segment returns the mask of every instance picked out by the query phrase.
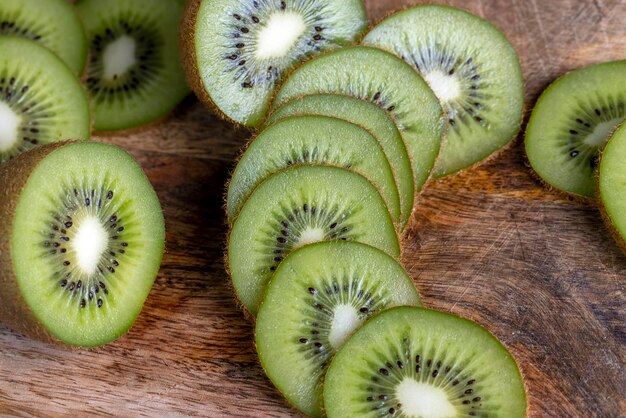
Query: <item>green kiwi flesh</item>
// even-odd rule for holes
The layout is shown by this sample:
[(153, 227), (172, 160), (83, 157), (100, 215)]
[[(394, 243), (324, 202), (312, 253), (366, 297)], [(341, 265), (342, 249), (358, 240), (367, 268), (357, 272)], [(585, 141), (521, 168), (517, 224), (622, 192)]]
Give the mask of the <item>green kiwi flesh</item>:
[(376, 315), (354, 333), (332, 360), (325, 378), (323, 394), (325, 412), (329, 418), (376, 417), (388, 416), (441, 418), (475, 416), (484, 417), (520, 418), (526, 416), (526, 395), (520, 372), (513, 357), (497, 339), (478, 324), (449, 314), (416, 307), (395, 307)]
[(252, 315), (256, 314), (265, 286), (279, 264), (292, 250), (314, 242), (335, 240), (358, 241), (375, 247), (398, 259), (400, 253), (399, 241), (391, 218), (383, 199), (372, 184), (362, 176), (347, 169), (329, 166), (301, 165), (284, 169), (270, 176), (259, 185), (246, 201), (232, 227), (229, 238), (227, 260), (234, 290), (239, 300)]
[(51, 51), (35, 42), (22, 37), (0, 36), (0, 104), (0, 165), (19, 154), (41, 144), (70, 139), (88, 139), (90, 135), (90, 117), (88, 100), (84, 90), (77, 79), (67, 66)]
[(598, 191), (601, 210), (608, 227), (615, 237), (622, 249), (626, 250), (626, 170), (624, 170), (626, 159), (626, 122), (617, 129), (608, 142), (603, 152), (599, 167), (598, 186)]
[(588, 198), (594, 197), (596, 190), (595, 176), (599, 155), (615, 128), (626, 118), (626, 60), (596, 64), (570, 72), (555, 81), (542, 93), (531, 115), (526, 131), (525, 146), (528, 159), (532, 168), (547, 185), (564, 192)]
[(391, 51), (413, 66), (426, 80), (440, 100), (448, 118), (449, 125), (441, 153), (437, 162), (434, 175), (440, 177), (459, 171), (484, 159), (510, 142), (520, 130), (523, 102), (523, 77), (517, 53), (501, 31), (490, 23), (470, 13), (448, 6), (430, 4), (417, 6), (402, 10), (386, 18), (370, 31), (363, 40), (364, 45), (376, 46)]
[(227, 195), (227, 209), (231, 223), (252, 190), (266, 177), (277, 170), (296, 164), (320, 163), (346, 168), (361, 174), (373, 183), (385, 201), (394, 221), (400, 222), (400, 203), (391, 168), (379, 143), (368, 131), (347, 121), (325, 116), (299, 116), (282, 120), (262, 131), (248, 146), (241, 158), (230, 180)]
[(150, 0), (106, 0), (81, 0), (76, 6), (86, 29), (91, 59), (88, 65), (85, 83), (91, 95), (94, 114), (94, 127), (96, 131), (103, 132), (129, 130), (160, 120), (169, 114), (189, 92), (182, 67), (178, 42), (178, 32), (183, 6), (176, 1)]
[(291, 403), (306, 414), (318, 417), (322, 415), (322, 377), (331, 358), (349, 336), (367, 319), (376, 313), (393, 306), (415, 306), (419, 304), (420, 298), (410, 278), (398, 262), (380, 250), (355, 242), (328, 242), (311, 244), (294, 251), (280, 264), (269, 284), (258, 314), (256, 324), (256, 347), (262, 365), (270, 379)]
[(368, 101), (384, 109), (394, 118), (402, 136), (412, 164), (415, 189), (418, 193), (429, 177), (440, 149), (442, 135), (445, 124), (442, 110), (437, 98), (421, 77), (406, 63), (391, 53), (373, 47), (355, 46), (330, 52), (308, 61), (290, 75), (277, 94), (273, 107), (278, 108), (287, 102), (306, 95), (330, 93), (352, 96)]
[(194, 58), (187, 69), (191, 76), (191, 83), (211, 107), (217, 107), (226, 118), (245, 126), (256, 127), (262, 123), (267, 112), (277, 84), (281, 82), (283, 76), (303, 61), (323, 51), (348, 45), (356, 41), (366, 28), (367, 22), (363, 0), (319, 0), (314, 2), (305, 0), (205, 0), (200, 2), (192, 24), (193, 38), (186, 41), (183, 34), (183, 45)]
[(289, 102), (270, 114), (264, 125), (268, 126), (287, 117), (303, 115), (318, 115), (336, 117), (358, 125), (369, 131), (379, 142), (391, 166), (399, 193), (400, 205), (400, 230), (404, 229), (412, 213), (414, 204), (414, 183), (410, 159), (401, 136), (392, 118), (383, 110), (371, 103), (353, 97), (333, 94), (320, 94), (307, 96)]
[(0, 319), (15, 330), (35, 337), (75, 346), (97, 346), (113, 341), (129, 329), (139, 313), (157, 275), (164, 248), (164, 221), (158, 198), (138, 163), (126, 152), (115, 146), (92, 142), (59, 142), (39, 147), (22, 154), (0, 168), (0, 180), (5, 198), (0, 204), (0, 299)]
[(0, 35), (18, 36), (35, 41), (53, 52), (64, 61), (75, 75), (82, 74), (87, 58), (87, 42), (82, 24), (73, 6), (65, 0), (2, 0), (2, 7), (0, 7)]

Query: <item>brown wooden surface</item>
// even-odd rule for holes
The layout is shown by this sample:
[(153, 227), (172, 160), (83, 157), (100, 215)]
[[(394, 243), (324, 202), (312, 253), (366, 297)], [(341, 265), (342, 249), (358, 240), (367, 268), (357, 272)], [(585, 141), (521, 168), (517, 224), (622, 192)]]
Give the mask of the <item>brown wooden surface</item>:
[[(520, 144), (484, 166), (432, 184), (421, 197), (405, 248), (404, 263), (422, 294), (425, 305), (465, 316), (485, 325), (510, 348), (524, 371), (532, 417), (626, 417), (626, 260), (607, 233), (596, 210), (552, 195), (530, 177)], [(92, 350), (69, 351), (27, 339), (0, 326), (0, 415), (49, 415), (89, 413), (131, 415), (275, 416), (297, 416), (264, 376), (256, 361), (251, 324), (244, 318), (231, 295), (222, 259), (226, 229), (223, 223), (222, 198), (228, 171), (248, 134), (216, 119), (195, 100), (189, 100), (167, 123), (135, 136), (103, 139), (128, 148), (141, 162), (161, 198), (166, 215), (168, 248), (159, 277), (137, 323), (127, 336), (108, 346)], [(626, 2), (622, 0), (495, 0), (457, 1), (450, 2), (482, 15), (504, 29), (520, 54), (527, 82), (527, 108), (531, 107), (540, 90), (562, 72), (590, 63), (626, 57)], [(377, 20), (390, 9), (409, 2), (370, 0), (367, 5), (372, 19)]]

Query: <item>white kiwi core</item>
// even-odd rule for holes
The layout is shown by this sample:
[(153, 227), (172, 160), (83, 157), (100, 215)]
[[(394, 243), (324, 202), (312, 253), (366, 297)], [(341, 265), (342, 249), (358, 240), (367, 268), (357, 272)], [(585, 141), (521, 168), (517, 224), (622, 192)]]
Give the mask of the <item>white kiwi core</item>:
[(309, 227), (303, 231), (300, 236), (297, 242), (294, 246), (294, 249), (302, 247), (306, 245), (324, 240), (325, 236), (324, 230), (320, 228)]
[(350, 335), (360, 326), (362, 321), (359, 318), (357, 310), (352, 305), (346, 304), (340, 304), (335, 307), (329, 335), (329, 340), (332, 346), (336, 349), (340, 348)]
[(18, 139), (19, 127), (21, 123), (21, 117), (16, 114), (6, 103), (0, 101), (0, 151), (5, 151), (9, 150), (14, 146)]
[(293, 12), (279, 12), (271, 15), (266, 25), (261, 30), (258, 35), (255, 55), (257, 59), (268, 59), (284, 57), (296, 43), (297, 39), (306, 31), (306, 26), (303, 18), (300, 14)]
[(584, 142), (589, 145), (599, 147), (603, 147), (607, 142), (612, 133), (618, 125), (622, 122), (622, 118), (619, 118), (608, 121), (599, 123), (595, 128), (592, 133), (585, 138)]
[(402, 405), (402, 412), (407, 416), (411, 418), (420, 418), (424, 417), (435, 418), (451, 418), (457, 416), (457, 412), (455, 408), (449, 400), (444, 390), (426, 383), (421, 383), (410, 377), (406, 377), (396, 388), (396, 397)]
[(137, 60), (135, 55), (136, 51), (136, 41), (131, 37), (127, 35), (124, 35), (107, 45), (104, 51), (103, 56), (104, 73), (103, 74), (104, 79), (110, 80), (114, 80), (126, 73), (129, 68), (136, 64)]
[(460, 97), (461, 93), (461, 86), (458, 78), (454, 75), (449, 75), (440, 70), (436, 70), (426, 73), (424, 77), (440, 101), (446, 103), (454, 100)]
[(85, 274), (90, 275), (94, 274), (97, 268), (99, 261), (108, 245), (108, 236), (107, 232), (97, 217), (92, 215), (87, 215), (80, 223), (75, 235), (72, 240), (72, 248), (76, 256), (78, 266)]

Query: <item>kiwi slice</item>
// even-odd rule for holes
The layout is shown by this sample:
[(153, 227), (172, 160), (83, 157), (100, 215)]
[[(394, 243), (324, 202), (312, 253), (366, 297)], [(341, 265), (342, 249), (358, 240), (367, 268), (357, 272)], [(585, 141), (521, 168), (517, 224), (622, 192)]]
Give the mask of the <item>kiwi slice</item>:
[(598, 192), (601, 212), (608, 227), (624, 251), (626, 251), (626, 170), (624, 170), (626, 159), (626, 123), (624, 123), (615, 132), (607, 144), (602, 155), (599, 168), (598, 185)]
[(52, 52), (39, 44), (21, 37), (7, 36), (0, 36), (0, 165), (19, 154), (41, 144), (70, 139), (88, 139), (90, 135), (90, 119), (88, 99), (81, 85), (69, 68)]
[(49, 49), (64, 61), (75, 75), (82, 74), (87, 58), (87, 43), (83, 26), (73, 6), (65, 0), (3, 0), (0, 9), (0, 35), (9, 35), (23, 37), (34, 41)]
[(254, 187), (270, 174), (281, 168), (296, 164), (319, 163), (333, 165), (352, 170), (364, 176), (374, 184), (385, 201), (393, 219), (398, 223), (400, 216), (400, 204), (397, 189), (390, 166), (378, 141), (365, 129), (343, 120), (324, 116), (299, 116), (285, 119), (262, 131), (248, 146), (241, 158), (233, 174), (228, 187), (227, 204), (229, 218), (231, 222)]
[(554, 82), (542, 93), (531, 115), (526, 131), (525, 145), (527, 157), (534, 171), (550, 186), (561, 191), (588, 198), (594, 197), (596, 189), (595, 173), (599, 154), (615, 129), (626, 117), (626, 60), (596, 64), (570, 72)]
[(442, 110), (436, 97), (420, 76), (406, 63), (392, 54), (377, 48), (356, 46), (327, 53), (309, 61), (293, 72), (279, 91), (273, 105), (275, 109), (289, 101), (305, 95), (331, 93), (353, 96), (373, 103), (386, 110), (395, 120), (405, 143), (412, 165), (416, 192), (419, 192), (429, 176), (439, 152), (443, 130), (445, 125)]
[(178, 29), (183, 9), (179, 2), (168, 0), (106, 0), (80, 0), (76, 6), (85, 26), (91, 58), (87, 68), (86, 85), (91, 95), (94, 113), (94, 129), (100, 132), (130, 130), (159, 120), (168, 115), (189, 92), (182, 68), (178, 43)]
[(236, 295), (248, 311), (255, 315), (265, 287), (268, 281), (280, 262), (293, 250), (314, 242), (334, 240), (356, 241), (365, 243), (380, 249), (395, 258), (400, 256), (400, 248), (397, 234), (383, 199), (369, 181), (357, 173), (341, 168), (329, 166), (301, 165), (281, 170), (264, 180), (247, 199), (234, 223), (229, 237), (227, 261)]
[(513, 418), (526, 416), (526, 398), (523, 382), (515, 360), (502, 344), (486, 330), (474, 322), (449, 314), (416, 307), (397, 307), (382, 312), (363, 325), (344, 345), (331, 362), (326, 375), (323, 393), (324, 405), (328, 417), (382, 417), (386, 416), (442, 418), (471, 416)]
[(400, 205), (400, 230), (404, 229), (412, 213), (414, 204), (414, 182), (410, 160), (401, 136), (393, 120), (386, 112), (373, 104), (353, 97), (333, 94), (321, 94), (306, 96), (289, 102), (273, 112), (265, 122), (265, 127), (287, 117), (302, 115), (319, 115), (336, 117), (358, 125), (369, 131), (379, 142), (390, 164), (399, 193)]
[(501, 31), (490, 23), (470, 13), (448, 6), (430, 4), (412, 7), (400, 11), (383, 20), (366, 35), (362, 43), (391, 51), (413, 66), (427, 81), (441, 102), (449, 120), (449, 126), (444, 144), (433, 175), (439, 177), (456, 172), (484, 159), (511, 141), (520, 129), (524, 94), (523, 77), (517, 53)]
[(245, 126), (255, 127), (261, 124), (267, 112), (276, 87), (286, 73), (303, 61), (323, 51), (351, 44), (363, 33), (368, 23), (363, 0), (190, 0), (187, 5), (181, 33), (185, 69), (191, 85), (199, 98), (221, 116)]
[(0, 319), (15, 330), (37, 338), (78, 346), (97, 346), (113, 341), (128, 330), (139, 313), (157, 274), (164, 247), (164, 222), (158, 198), (138, 163), (126, 152), (115, 146), (92, 142), (58, 142), (39, 147), (20, 155), (0, 168), (0, 182), (4, 198), (0, 200), (0, 279)]
[(361, 243), (332, 241), (308, 245), (293, 252), (281, 263), (269, 284), (258, 314), (256, 325), (256, 345), (261, 363), (270, 379), (292, 404), (309, 415), (321, 416), (322, 396), (321, 380), (330, 359), (352, 333), (370, 316), (389, 307), (406, 305), (415, 306), (419, 304), (420, 298), (410, 278), (398, 262), (382, 251)]

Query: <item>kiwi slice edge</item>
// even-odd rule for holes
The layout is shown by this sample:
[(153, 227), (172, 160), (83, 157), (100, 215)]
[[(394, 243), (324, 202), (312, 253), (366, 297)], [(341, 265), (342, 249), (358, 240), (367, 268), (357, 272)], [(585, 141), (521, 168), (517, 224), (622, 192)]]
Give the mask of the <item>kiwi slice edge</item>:
[(333, 240), (359, 241), (380, 249), (399, 260), (401, 250), (398, 235), (384, 201), (373, 185), (359, 174), (342, 168), (320, 165), (295, 165), (276, 172), (259, 184), (246, 201), (234, 222), (229, 234), (227, 247), (226, 262), (235, 294), (248, 313), (255, 316), (266, 284), (280, 263), (292, 250), (313, 242)]
[[(197, 97), (221, 118), (249, 128), (256, 128), (263, 122), (276, 89), (294, 67), (324, 51), (336, 49), (354, 43), (367, 28), (366, 10), (362, 0), (324, 0), (317, 2), (269, 0), (264, 2), (250, 1), (229, 2), (221, 0), (190, 0), (186, 5), (180, 39), (183, 56), (183, 62), (188, 81)], [(302, 22), (297, 24), (301, 33), (281, 56), (264, 57), (252, 56), (249, 45), (257, 44), (259, 34), (274, 16), (299, 15)], [(220, 52), (216, 52), (206, 46), (207, 40), (223, 39), (219, 45)], [(202, 66), (213, 66), (217, 56), (225, 63), (213, 71), (203, 70)], [(232, 33), (218, 33), (227, 25)], [(252, 102), (254, 106), (241, 106), (242, 102)], [(220, 21), (220, 28), (213, 24), (207, 21)], [(292, 22), (282, 27), (294, 26)], [(276, 27), (280, 27), (282, 23), (275, 23)]]
[(323, 391), (324, 407), (329, 418), (342, 417), (412, 416), (419, 415), (455, 416), (459, 414), (475, 416), (525, 417), (527, 410), (526, 391), (519, 367), (513, 357), (502, 343), (486, 329), (474, 322), (451, 314), (418, 307), (394, 307), (377, 314), (357, 330), (332, 360), (326, 375)]
[(312, 416), (321, 416), (321, 381), (325, 369), (333, 356), (354, 330), (370, 317), (380, 311), (395, 306), (417, 306), (420, 302), (420, 297), (411, 279), (401, 265), (387, 254), (371, 246), (357, 242), (327, 241), (307, 245), (292, 252), (280, 265), (267, 286), (256, 321), (255, 335), (257, 350), (261, 364), (269, 378), (294, 406)]
[[(524, 81), (518, 55), (502, 31), (487, 20), (458, 8), (441, 4), (424, 4), (398, 10), (377, 23), (364, 38), (363, 44), (384, 49), (401, 57), (423, 76), (437, 95), (448, 117), (446, 135), (433, 173), (433, 177), (441, 177), (482, 164), (498, 155), (509, 146), (520, 130), (523, 114)], [(463, 52), (456, 51), (461, 46), (443, 44), (446, 38), (461, 39), (468, 44)], [(496, 53), (501, 59), (498, 64), (485, 65), (486, 59), (496, 57)], [(464, 29), (473, 36), (456, 36)], [(486, 135), (490, 136), (490, 141), (483, 140)], [(491, 104), (495, 97), (499, 102)]]
[(228, 183), (227, 194), (227, 210), (230, 223), (236, 217), (247, 197), (262, 180), (277, 170), (296, 164), (314, 164), (338, 166), (357, 172), (368, 179), (377, 189), (385, 201), (394, 221), (400, 224), (400, 204), (398, 192), (392, 170), (380, 144), (371, 133), (359, 126), (344, 120), (329, 116), (304, 115), (282, 119), (263, 130), (247, 145)]
[(391, 166), (399, 194), (401, 209), (401, 218), (399, 226), (402, 232), (408, 223), (414, 210), (415, 193), (413, 171), (407, 149), (394, 121), (388, 113), (372, 103), (350, 96), (335, 94), (319, 94), (300, 97), (284, 104), (270, 113), (264, 123), (265, 128), (286, 117), (308, 115), (322, 115), (336, 117), (346, 120), (362, 127), (371, 133), (380, 143)]
[(626, 179), (622, 173), (623, 169), (623, 164), (626, 159), (626, 122), (623, 122), (615, 131), (609, 140), (601, 155), (598, 171), (597, 182), (597, 191), (596, 195), (599, 209), (606, 226), (622, 251), (626, 254), (626, 208), (626, 192), (623, 187), (626, 183)]

